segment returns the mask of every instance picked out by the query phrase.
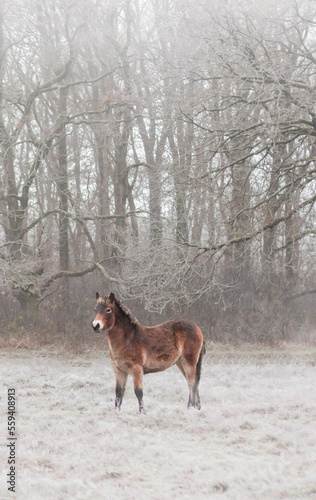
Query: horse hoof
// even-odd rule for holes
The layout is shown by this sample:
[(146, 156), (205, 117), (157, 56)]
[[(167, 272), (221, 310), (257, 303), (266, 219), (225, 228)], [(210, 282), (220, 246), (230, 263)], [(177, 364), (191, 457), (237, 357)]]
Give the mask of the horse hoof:
[(188, 404), (187, 408), (188, 410), (192, 408), (194, 408), (198, 410), (202, 409), (201, 408), (201, 407), (200, 403), (193, 404), (191, 403), (189, 404)]

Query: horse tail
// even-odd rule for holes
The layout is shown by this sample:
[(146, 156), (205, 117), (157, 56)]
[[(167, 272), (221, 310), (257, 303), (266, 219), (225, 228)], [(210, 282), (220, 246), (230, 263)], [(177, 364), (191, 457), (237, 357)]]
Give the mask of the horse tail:
[(202, 363), (203, 355), (205, 354), (206, 350), (205, 346), (205, 342), (203, 339), (203, 344), (200, 352), (198, 361), (196, 366), (196, 370), (195, 383), (198, 384), (200, 380), (201, 375)]

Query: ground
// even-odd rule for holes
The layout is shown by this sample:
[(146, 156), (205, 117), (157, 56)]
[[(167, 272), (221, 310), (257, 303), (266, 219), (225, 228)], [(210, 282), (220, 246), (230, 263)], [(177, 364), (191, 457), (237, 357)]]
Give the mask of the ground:
[[(16, 498), (25, 500), (110, 499), (236, 499), (241, 500), (316, 499), (316, 349), (296, 346), (270, 349), (254, 346), (250, 349), (222, 346), (209, 346), (203, 365), (200, 390), (202, 410), (186, 409), (188, 392), (185, 380), (175, 366), (163, 373), (147, 375), (144, 379), (144, 402), (147, 410), (142, 414), (137, 413), (138, 404), (129, 379), (121, 411), (114, 411), (114, 377), (107, 352), (93, 351), (78, 355), (61, 354), (48, 349), (28, 350), (1, 349), (0, 354), (0, 458), (0, 499)], [(7, 490), (6, 476), (8, 472), (7, 421), (7, 388), (14, 388), (17, 396), (16, 426), (17, 430), (17, 457), (16, 495)]]

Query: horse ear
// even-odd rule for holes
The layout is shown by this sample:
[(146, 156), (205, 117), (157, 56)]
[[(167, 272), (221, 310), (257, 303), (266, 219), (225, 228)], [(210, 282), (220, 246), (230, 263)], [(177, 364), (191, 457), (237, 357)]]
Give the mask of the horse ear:
[(115, 295), (111, 292), (109, 296), (109, 299), (112, 304), (115, 300)]
[(96, 292), (96, 299), (97, 301), (100, 296), (99, 292)]

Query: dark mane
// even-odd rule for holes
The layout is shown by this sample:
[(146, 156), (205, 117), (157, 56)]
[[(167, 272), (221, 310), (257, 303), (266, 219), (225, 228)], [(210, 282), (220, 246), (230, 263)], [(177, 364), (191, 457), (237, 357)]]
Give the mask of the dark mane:
[(125, 317), (127, 317), (130, 323), (135, 326), (139, 325), (139, 322), (131, 312), (129, 308), (128, 308), (124, 305), (115, 297), (115, 303), (118, 308)]

